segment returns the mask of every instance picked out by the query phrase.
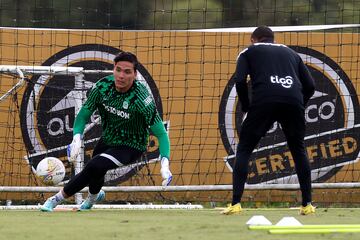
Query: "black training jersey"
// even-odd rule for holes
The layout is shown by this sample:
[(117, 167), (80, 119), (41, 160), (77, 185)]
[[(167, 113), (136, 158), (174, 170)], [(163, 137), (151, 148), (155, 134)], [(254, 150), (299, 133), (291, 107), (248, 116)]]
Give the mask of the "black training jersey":
[(250, 75), (251, 85), (251, 105), (258, 105), (264, 103), (280, 102), (303, 106), (305, 105), (314, 92), (314, 82), (307, 68), (300, 57), (296, 52), (284, 45), (271, 43), (255, 43), (242, 51), (238, 56), (236, 71), (234, 75), (236, 84), (236, 88), (244, 111), (247, 111), (250, 105), (248, 96), (247, 83), (247, 76)]
[(105, 144), (112, 146), (119, 146), (123, 145), (132, 147), (145, 152), (148, 141), (149, 133), (149, 127), (157, 123), (162, 121), (157, 111), (153, 98), (145, 86), (137, 80), (135, 80), (133, 86), (125, 93), (120, 93), (115, 89), (114, 80), (114, 76), (110, 75), (97, 81), (83, 106), (93, 113), (97, 109), (101, 117), (102, 131), (102, 138)]

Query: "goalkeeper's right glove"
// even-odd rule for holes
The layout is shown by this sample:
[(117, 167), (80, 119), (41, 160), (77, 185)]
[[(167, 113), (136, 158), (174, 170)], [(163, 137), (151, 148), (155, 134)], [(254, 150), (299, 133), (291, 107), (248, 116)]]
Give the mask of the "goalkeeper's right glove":
[(162, 157), (161, 160), (161, 168), (160, 172), (162, 176), (163, 180), (162, 182), (162, 186), (168, 186), (172, 180), (172, 173), (170, 171), (169, 166), (169, 162), (168, 158), (164, 157)]
[(68, 145), (67, 150), (68, 160), (71, 162), (75, 162), (79, 154), (81, 149), (81, 145), (82, 135), (80, 134), (75, 134), (73, 137), (72, 143)]

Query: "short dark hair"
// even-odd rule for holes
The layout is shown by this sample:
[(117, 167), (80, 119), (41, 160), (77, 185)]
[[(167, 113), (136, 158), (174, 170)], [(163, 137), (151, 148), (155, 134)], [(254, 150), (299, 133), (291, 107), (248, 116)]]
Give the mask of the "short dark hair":
[(253, 32), (251, 36), (251, 37), (259, 42), (274, 42), (274, 34), (272, 30), (267, 26), (258, 26)]
[(138, 67), (139, 62), (138, 61), (136, 55), (130, 52), (121, 51), (115, 56), (114, 61), (115, 64), (120, 61), (126, 61), (132, 63), (134, 66), (134, 70), (136, 71)]

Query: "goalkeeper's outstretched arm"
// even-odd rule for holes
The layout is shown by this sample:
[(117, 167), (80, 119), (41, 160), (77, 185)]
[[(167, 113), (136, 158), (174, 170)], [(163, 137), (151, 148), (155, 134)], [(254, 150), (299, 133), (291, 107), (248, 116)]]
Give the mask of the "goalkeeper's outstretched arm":
[(73, 128), (73, 135), (80, 134), (82, 135), (84, 131), (86, 123), (87, 123), (90, 118), (92, 114), (92, 112), (86, 108), (84, 107), (82, 107), (75, 119), (74, 125)]
[(169, 167), (170, 146), (170, 143), (168, 135), (162, 122), (160, 121), (150, 127), (150, 128), (154, 134), (158, 139), (159, 143), (159, 148), (161, 159), (161, 168), (160, 172), (162, 176), (163, 179), (162, 184), (163, 186), (167, 186), (171, 183), (172, 179), (172, 174)]
[(153, 125), (150, 128), (154, 135), (158, 138), (159, 144), (159, 149), (161, 157), (165, 157), (169, 159), (170, 155), (170, 143), (168, 135), (162, 122), (158, 122)]
[(82, 136), (85, 128), (85, 126), (90, 117), (92, 113), (91, 111), (86, 108), (82, 107), (75, 119), (73, 130), (73, 138), (72, 143), (68, 146), (67, 150), (68, 160), (71, 162), (75, 162), (80, 152)]

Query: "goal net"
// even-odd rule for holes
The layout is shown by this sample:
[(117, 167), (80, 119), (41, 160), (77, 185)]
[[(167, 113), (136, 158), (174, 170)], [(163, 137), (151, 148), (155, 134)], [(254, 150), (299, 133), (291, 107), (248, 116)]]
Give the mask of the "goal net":
[[(134, 52), (139, 59), (138, 77), (150, 90), (169, 133), (171, 144), (171, 170), (173, 174), (172, 186), (165, 189), (160, 187), (161, 181), (157, 138), (150, 137), (147, 153), (134, 165), (109, 172), (106, 177), (106, 188), (111, 202), (204, 202), (229, 201), (231, 197), (232, 169), (238, 136), (237, 126), (241, 123), (242, 115), (232, 77), (239, 52), (250, 44), (250, 34), (254, 28), (211, 29), (179, 31), (140, 31), (25, 29), (0, 28), (0, 93), (1, 97), (0, 108), (0, 200), (4, 202), (8, 199), (20, 202), (42, 202), (50, 193), (60, 189), (46, 187), (36, 178), (33, 171), (40, 160), (47, 156), (54, 156), (62, 160), (66, 168), (65, 182), (82, 166), (74, 166), (67, 162), (65, 149), (72, 139), (72, 126), (77, 112), (86, 98), (86, 93), (98, 79), (111, 73), (113, 57), (121, 50)], [(359, 25), (354, 24), (345, 26), (274, 27), (276, 42), (285, 44), (299, 53), (316, 80), (316, 91), (306, 110), (307, 131), (305, 140), (306, 148), (311, 164), (314, 187), (314, 198), (316, 202), (331, 203), (335, 202), (360, 203), (359, 193), (360, 167), (359, 163), (360, 119), (359, 95), (360, 87), (360, 44)], [(293, 161), (280, 127), (276, 123), (261, 141), (251, 158), (247, 189), (243, 199), (258, 202), (275, 201), (297, 203), (300, 197)], [(85, 136), (84, 163), (90, 159), (92, 151), (101, 133), (96, 112), (91, 118)]]

